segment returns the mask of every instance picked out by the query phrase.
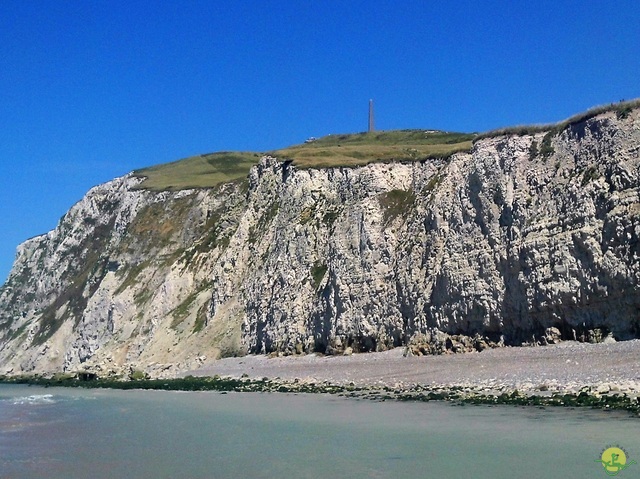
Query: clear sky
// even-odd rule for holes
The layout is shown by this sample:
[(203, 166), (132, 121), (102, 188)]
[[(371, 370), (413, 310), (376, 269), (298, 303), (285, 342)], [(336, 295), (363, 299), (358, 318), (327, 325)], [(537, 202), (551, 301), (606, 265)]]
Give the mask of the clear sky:
[(368, 100), (374, 98), (377, 129), (425, 128), (458, 131), (483, 131), (504, 126), (558, 121), (594, 106), (640, 97), (640, 2), (636, 0), (469, 1), (231, 0), (187, 1), (1, 0), (0, 11), (0, 283), (9, 271), (17, 243), (53, 228), (61, 216), (93, 186), (135, 169), (197, 154), (223, 150), (264, 151), (299, 143), (310, 136), (366, 131)]

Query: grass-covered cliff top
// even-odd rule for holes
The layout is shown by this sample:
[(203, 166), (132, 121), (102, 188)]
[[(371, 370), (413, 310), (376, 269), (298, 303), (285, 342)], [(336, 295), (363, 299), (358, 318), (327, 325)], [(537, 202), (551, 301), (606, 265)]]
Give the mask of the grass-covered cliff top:
[(475, 135), (471, 134), (446, 132), (429, 130), (396, 130), (376, 132), (325, 136), (314, 141), (274, 151), (267, 153), (275, 157), (293, 160), (293, 164), (301, 168), (344, 167), (358, 166), (373, 162), (390, 161), (406, 161), (448, 156), (457, 151), (466, 151), (470, 149)]
[(375, 162), (392, 161), (407, 161), (438, 157), (448, 156), (455, 152), (470, 150), (475, 135), (428, 130), (395, 130), (366, 133), (331, 135), (290, 147), (268, 152), (221, 152), (195, 156), (174, 162), (137, 170), (134, 175), (147, 178), (139, 187), (154, 190), (172, 190), (213, 187), (223, 183), (245, 178), (251, 167), (255, 165), (264, 153), (283, 160), (292, 160), (293, 164), (302, 168), (349, 167)]
[(571, 126), (578, 124), (605, 113), (614, 113), (620, 119), (625, 118), (635, 109), (640, 108), (640, 99), (633, 100), (594, 107), (582, 113), (580, 113), (560, 122), (548, 124), (528, 125), (521, 125), (497, 129), (482, 133), (475, 136), (474, 142), (482, 139), (508, 135), (516, 136), (523, 135), (531, 135), (544, 132), (551, 133), (558, 133)]
[(169, 163), (154, 166), (134, 171), (134, 175), (145, 178), (144, 182), (138, 187), (158, 191), (165, 190), (178, 190), (192, 188), (207, 188), (214, 187), (220, 184), (244, 178), (248, 175), (250, 168), (258, 162), (262, 154), (250, 152), (219, 152), (209, 154), (199, 155)]
[(640, 106), (640, 99), (594, 108), (556, 124), (511, 127), (480, 134), (456, 133), (431, 130), (397, 130), (366, 133), (331, 135), (285, 148), (267, 152), (220, 152), (196, 156), (170, 163), (137, 170), (133, 174), (146, 179), (139, 187), (154, 190), (173, 190), (214, 187), (220, 184), (245, 178), (262, 155), (267, 154), (283, 160), (290, 160), (299, 168), (353, 167), (374, 162), (421, 160), (436, 157), (445, 157), (457, 152), (470, 150), (473, 142), (483, 138), (507, 135), (523, 135), (543, 132), (558, 133), (571, 125), (582, 122), (603, 113), (612, 112), (622, 119)]

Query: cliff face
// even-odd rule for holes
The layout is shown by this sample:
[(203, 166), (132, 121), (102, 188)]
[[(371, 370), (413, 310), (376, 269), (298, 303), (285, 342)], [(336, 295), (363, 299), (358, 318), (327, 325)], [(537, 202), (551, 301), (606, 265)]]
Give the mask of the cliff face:
[[(373, 164), (359, 168), (304, 169), (265, 156), (244, 182), (230, 183), (215, 189), (157, 193), (135, 188), (142, 181), (130, 175), (94, 188), (62, 218), (56, 230), (21, 244), (10, 277), (0, 293), (0, 372), (58, 371), (96, 368), (100, 373), (132, 367), (159, 374), (195, 367), (205, 357), (278, 351), (288, 353), (380, 350), (407, 343), (441, 344), (447, 334), (475, 337), (474, 344), (519, 344), (547, 339), (593, 339), (598, 333), (622, 340), (640, 335), (640, 113), (637, 109), (622, 118), (608, 112), (556, 132), (490, 138), (477, 141), (471, 151), (446, 159), (407, 163)], [(455, 337), (447, 346), (456, 348)]]

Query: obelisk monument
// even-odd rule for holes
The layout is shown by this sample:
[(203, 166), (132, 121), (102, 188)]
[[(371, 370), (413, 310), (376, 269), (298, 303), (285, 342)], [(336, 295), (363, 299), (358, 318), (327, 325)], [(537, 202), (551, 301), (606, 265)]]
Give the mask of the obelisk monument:
[(374, 121), (374, 120), (373, 100), (369, 99), (369, 106), (368, 127), (368, 132), (372, 132), (375, 130)]

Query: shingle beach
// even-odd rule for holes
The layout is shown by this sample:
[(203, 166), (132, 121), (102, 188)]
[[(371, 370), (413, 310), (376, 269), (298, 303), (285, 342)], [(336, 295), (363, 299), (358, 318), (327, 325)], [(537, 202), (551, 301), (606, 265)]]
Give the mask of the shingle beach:
[(405, 389), (421, 386), (427, 388), (459, 388), (483, 391), (539, 393), (543, 394), (555, 392), (576, 393), (587, 388), (593, 393), (608, 394), (618, 393), (636, 397), (640, 394), (640, 340), (594, 344), (570, 342), (541, 347), (512, 347), (487, 350), (477, 353), (453, 354), (437, 356), (404, 356), (404, 347), (383, 352), (337, 356), (308, 355), (280, 357), (252, 356), (206, 361), (201, 367), (185, 374), (201, 376), (241, 377), (279, 379), (283, 381), (318, 382), (372, 388), (383, 387)]

